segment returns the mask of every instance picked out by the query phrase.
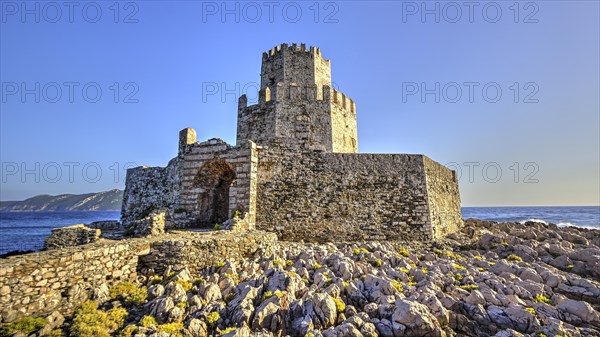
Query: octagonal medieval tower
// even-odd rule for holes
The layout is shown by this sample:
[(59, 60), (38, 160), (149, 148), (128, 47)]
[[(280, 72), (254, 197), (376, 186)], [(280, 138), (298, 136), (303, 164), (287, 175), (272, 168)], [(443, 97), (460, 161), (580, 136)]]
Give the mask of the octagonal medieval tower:
[(306, 48), (305, 44), (295, 45), (283, 44), (262, 54), (261, 85), (258, 104), (248, 106), (246, 95), (240, 97), (238, 107), (237, 145), (252, 139), (256, 144), (300, 150), (353, 153), (358, 152), (358, 145), (356, 121), (356, 110), (354, 101), (331, 86), (331, 72), (330, 61), (323, 58), (319, 49), (314, 47)]

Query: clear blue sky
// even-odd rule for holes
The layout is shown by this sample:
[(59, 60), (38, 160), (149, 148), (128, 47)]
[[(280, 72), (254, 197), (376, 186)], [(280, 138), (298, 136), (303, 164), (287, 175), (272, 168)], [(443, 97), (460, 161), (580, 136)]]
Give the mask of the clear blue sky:
[[(357, 102), (360, 153), (421, 153), (461, 171), (460, 184), (463, 205), (600, 205), (599, 1), (569, 1), (505, 2), (476, 2), (474, 7), (458, 2), (460, 10), (445, 2), (391, 2), (363, 1), (262, 3), (224, 2), (178, 1), (119, 2), (118, 9), (110, 2), (76, 2), (71, 9), (58, 1), (59, 9), (44, 2), (1, 1), (1, 63), (2, 100), (0, 117), (2, 177), (0, 200), (18, 200), (38, 194), (82, 193), (124, 187), (124, 165), (164, 165), (177, 153), (177, 131), (188, 126), (196, 129), (200, 140), (218, 137), (235, 144), (237, 98), (245, 86), (251, 98), (259, 81), (261, 53), (283, 42), (318, 46), (331, 62), (334, 85)], [(434, 91), (439, 82), (439, 104), (433, 92), (421, 97), (422, 89)], [(438, 3), (439, 23), (431, 12), (422, 17), (423, 10), (434, 10)], [(496, 99), (497, 87), (503, 93)], [(98, 86), (103, 93), (96, 98)]]

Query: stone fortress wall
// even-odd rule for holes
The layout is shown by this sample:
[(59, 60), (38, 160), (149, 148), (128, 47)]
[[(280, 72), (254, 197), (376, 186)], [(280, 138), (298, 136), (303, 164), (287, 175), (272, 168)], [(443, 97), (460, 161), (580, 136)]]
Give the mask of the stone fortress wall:
[[(403, 154), (358, 154), (355, 102), (331, 87), (330, 61), (323, 59), (318, 48), (283, 44), (263, 55), (259, 103), (248, 107), (246, 96), (239, 97), (237, 145), (231, 145), (218, 138), (198, 143), (196, 132), (189, 127), (180, 131), (178, 155), (164, 167), (139, 167), (128, 170), (122, 209), (122, 225), (116, 226), (127, 235), (151, 236), (110, 241), (98, 238), (98, 231), (77, 226), (55, 232), (56, 238), (48, 242), (54, 246), (77, 245), (53, 250), (0, 259), (0, 322), (9, 322), (21, 317), (47, 314), (55, 310), (69, 313), (75, 306), (111, 286), (126, 281), (134, 281), (140, 273), (162, 273), (170, 269), (187, 268), (194, 271), (211, 266), (224, 259), (241, 259), (257, 252), (264, 253), (279, 240), (324, 242), (329, 241), (381, 240), (432, 241), (456, 231), (462, 223), (458, 186), (455, 173), (423, 155)], [(222, 224), (234, 231), (203, 232), (181, 231), (165, 234), (165, 230), (190, 227), (218, 227)]]
[[(462, 220), (454, 218), (456, 212), (449, 212), (450, 221), (436, 218), (437, 222), (433, 223), (431, 216), (452, 208), (447, 207), (461, 205), (456, 193), (441, 194), (440, 190), (447, 188), (453, 192), (457, 182), (451, 177), (445, 176), (443, 170), (426, 172), (425, 167), (436, 163), (423, 155), (319, 153), (291, 155), (287, 153), (265, 149), (259, 152), (258, 207), (257, 228), (278, 233), (281, 239), (293, 241), (307, 240), (323, 242), (330, 241), (379, 240), (431, 241), (440, 238), (439, 232), (445, 234), (455, 231)], [(444, 229), (433, 230), (437, 226), (444, 226)]]
[(164, 209), (169, 227), (212, 226), (229, 221), (238, 213), (253, 228), (276, 232), (282, 240), (313, 241), (379, 239), (432, 241), (455, 231), (462, 223), (458, 186), (454, 172), (422, 155), (396, 154), (358, 154), (356, 103), (344, 94), (331, 88), (331, 62), (323, 58), (318, 48), (283, 44), (262, 55), (260, 102), (249, 106), (245, 94), (238, 101), (237, 141), (235, 147), (217, 138), (198, 143), (195, 131), (189, 128), (180, 131), (178, 156), (165, 168), (136, 168), (128, 171), (122, 217), (124, 224), (146, 216), (151, 210)]

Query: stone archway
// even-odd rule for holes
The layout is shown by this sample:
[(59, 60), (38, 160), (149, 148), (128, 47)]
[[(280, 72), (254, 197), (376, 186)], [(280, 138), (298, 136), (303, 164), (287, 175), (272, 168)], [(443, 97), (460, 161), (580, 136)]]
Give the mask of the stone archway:
[(218, 223), (219, 224), (225, 221), (229, 218), (229, 193), (231, 185), (236, 178), (236, 174), (231, 165), (221, 158), (211, 160), (204, 164), (198, 171), (194, 179), (193, 187), (200, 187), (197, 203), (197, 224), (201, 226), (211, 226)]

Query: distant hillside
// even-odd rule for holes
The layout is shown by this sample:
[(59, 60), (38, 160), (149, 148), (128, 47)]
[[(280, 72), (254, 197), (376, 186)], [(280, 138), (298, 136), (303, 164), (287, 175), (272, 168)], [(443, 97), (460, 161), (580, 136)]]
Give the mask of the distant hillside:
[(27, 211), (95, 211), (120, 210), (123, 197), (123, 190), (114, 189), (109, 191), (94, 193), (76, 195), (72, 194), (66, 194), (53, 196), (49, 195), (40, 195), (21, 201), (0, 201), (0, 211), (6, 212)]

